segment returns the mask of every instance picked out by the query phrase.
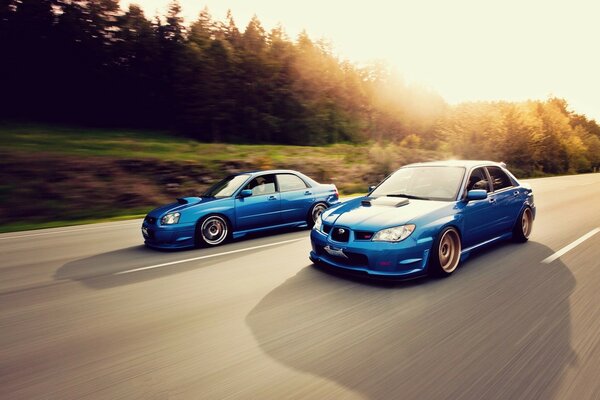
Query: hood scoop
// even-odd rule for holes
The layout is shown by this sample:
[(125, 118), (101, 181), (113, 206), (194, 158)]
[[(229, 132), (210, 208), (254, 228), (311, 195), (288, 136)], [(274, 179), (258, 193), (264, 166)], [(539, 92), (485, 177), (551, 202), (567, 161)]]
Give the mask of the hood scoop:
[(404, 206), (409, 204), (409, 200), (405, 198), (385, 197), (382, 197), (375, 198), (369, 198), (361, 201), (361, 205), (367, 207), (375, 206), (398, 207)]
[(194, 203), (201, 201), (201, 198), (195, 197), (186, 197), (184, 198), (177, 198), (177, 200), (178, 204), (182, 205)]

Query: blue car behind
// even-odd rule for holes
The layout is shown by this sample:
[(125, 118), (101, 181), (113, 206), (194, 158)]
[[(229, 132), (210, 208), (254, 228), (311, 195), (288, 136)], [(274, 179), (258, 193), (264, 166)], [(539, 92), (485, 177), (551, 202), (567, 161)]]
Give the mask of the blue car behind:
[(153, 210), (145, 218), (141, 227), (145, 244), (151, 247), (165, 249), (175, 249), (199, 246), (214, 246), (222, 243), (230, 238), (238, 238), (250, 233), (274, 228), (312, 226), (324, 210), (339, 203), (338, 191), (333, 184), (321, 184), (301, 173), (290, 170), (271, 170), (265, 171), (248, 172), (231, 175), (214, 185), (201, 197), (189, 197), (177, 199), (176, 203), (166, 205)]
[(314, 263), (341, 270), (351, 271), (374, 277), (405, 279), (428, 275), (449, 276), (470, 251), (490, 243), (512, 237), (515, 241), (524, 242), (530, 235), (536, 211), (532, 189), (521, 183), (501, 164), (488, 161), (448, 161), (407, 165), (389, 176), (366, 196), (343, 203), (324, 212), (311, 231), (312, 250), (309, 257)]

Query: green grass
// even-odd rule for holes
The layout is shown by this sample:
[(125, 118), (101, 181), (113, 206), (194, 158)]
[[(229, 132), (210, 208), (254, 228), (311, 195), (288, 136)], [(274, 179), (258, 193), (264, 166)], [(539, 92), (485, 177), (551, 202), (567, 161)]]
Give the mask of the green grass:
[(178, 137), (162, 132), (122, 130), (111, 130), (65, 127), (52, 127), (40, 125), (0, 125), (0, 149), (21, 152), (38, 152), (82, 156), (92, 156), (134, 159), (155, 159), (175, 161), (192, 161), (209, 165), (212, 161), (235, 160), (258, 160), (266, 163), (283, 162), (290, 158), (307, 156), (307, 154), (347, 161), (351, 161), (350, 155), (364, 154), (365, 145), (336, 144), (322, 147), (271, 145), (227, 144), (223, 143), (202, 143), (185, 138)]
[(36, 222), (26, 221), (28, 222), (19, 222), (0, 225), (0, 233), (4, 233), (42, 229), (81, 225), (91, 224), (103, 222), (111, 222), (135, 219), (143, 218), (147, 212), (141, 213), (136, 213), (138, 210), (122, 210), (120, 211), (125, 214), (116, 216), (100, 218), (95, 218), (77, 219), (56, 221)]
[[(0, 156), (34, 155), (39, 160), (72, 157), (82, 159), (104, 157), (112, 159), (155, 160), (179, 163), (184, 170), (188, 162), (203, 166), (212, 178), (217, 179), (224, 174), (223, 165), (228, 161), (242, 163), (255, 169), (282, 168), (298, 169), (318, 180), (335, 183), (342, 194), (346, 195), (366, 190), (367, 185), (375, 182), (363, 182), (366, 174), (377, 174), (379, 162), (384, 169), (388, 164), (401, 164), (405, 155), (397, 152), (404, 150), (397, 145), (379, 149), (373, 153), (371, 144), (337, 144), (319, 147), (303, 146), (233, 144), (221, 143), (204, 143), (176, 136), (167, 132), (99, 129), (52, 126), (33, 124), (0, 124)], [(41, 186), (53, 178), (54, 170), (50, 164), (42, 169), (35, 167), (23, 172), (27, 179), (12, 175), (10, 182), (0, 182), (0, 207), (6, 206), (3, 213), (6, 220), (0, 226), (0, 232), (10, 232), (120, 220), (143, 217), (148, 210), (122, 208), (117, 204), (98, 204), (91, 195), (88, 204), (80, 204), (72, 209), (63, 207), (69, 200), (54, 198), (43, 198), (38, 204), (43, 210), (56, 209), (51, 215), (60, 216), (58, 221), (49, 221), (47, 216), (37, 215), (33, 212), (28, 216), (11, 219), (7, 204), (12, 202), (14, 208), (19, 206), (14, 200), (21, 197), (28, 198)], [(101, 175), (84, 173), (85, 179), (104, 179)], [(145, 185), (149, 181), (137, 180), (138, 184)], [(124, 191), (124, 185), (121, 180), (121, 186), (114, 185)], [(68, 185), (63, 193), (70, 194)], [(80, 198), (88, 195), (79, 193)], [(140, 174), (139, 179), (145, 178)]]

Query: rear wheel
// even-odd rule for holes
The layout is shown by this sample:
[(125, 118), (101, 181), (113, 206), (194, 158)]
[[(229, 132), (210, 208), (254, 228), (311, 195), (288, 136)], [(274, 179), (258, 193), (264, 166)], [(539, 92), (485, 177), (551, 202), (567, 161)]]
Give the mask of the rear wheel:
[(230, 230), (228, 222), (223, 217), (216, 215), (212, 215), (203, 219), (196, 227), (196, 244), (199, 246), (215, 246), (221, 244), (228, 238)]
[(459, 265), (461, 254), (461, 240), (458, 231), (452, 227), (448, 227), (441, 231), (431, 250), (432, 251), (430, 264), (431, 272), (434, 275), (445, 277), (453, 273)]
[(312, 207), (307, 218), (307, 223), (310, 229), (313, 227), (316, 221), (327, 208), (327, 205), (324, 203), (317, 203), (312, 206)]
[(514, 241), (522, 243), (527, 241), (532, 230), (533, 222), (533, 215), (532, 210), (527, 206), (522, 212), (519, 217), (513, 229), (513, 239)]

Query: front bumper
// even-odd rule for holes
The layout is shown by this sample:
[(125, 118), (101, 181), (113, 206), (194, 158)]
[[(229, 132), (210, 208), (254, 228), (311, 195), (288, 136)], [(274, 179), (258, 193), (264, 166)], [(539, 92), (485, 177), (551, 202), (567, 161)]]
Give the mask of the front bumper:
[(141, 229), (145, 244), (150, 247), (161, 249), (178, 249), (194, 247), (194, 239), (195, 225), (182, 225), (178, 224), (167, 226), (161, 226), (156, 223), (152, 224), (145, 220), (142, 225)]
[(352, 234), (348, 242), (337, 242), (331, 239), (331, 236), (313, 229), (311, 233), (312, 250), (309, 257), (312, 262), (339, 269), (361, 273), (377, 278), (412, 279), (426, 274), (430, 250), (433, 242), (433, 238), (427, 238), (416, 240), (412, 236), (398, 243), (382, 242), (375, 242), (368, 240), (355, 240)]

